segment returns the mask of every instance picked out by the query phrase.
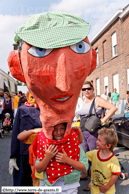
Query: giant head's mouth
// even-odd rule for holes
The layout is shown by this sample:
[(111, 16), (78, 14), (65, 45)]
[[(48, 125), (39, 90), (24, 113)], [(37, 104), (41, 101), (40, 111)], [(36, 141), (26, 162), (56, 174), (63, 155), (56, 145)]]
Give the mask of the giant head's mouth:
[(67, 95), (62, 95), (50, 98), (53, 100), (59, 102), (64, 102), (71, 98), (73, 95), (74, 94), (65, 94)]

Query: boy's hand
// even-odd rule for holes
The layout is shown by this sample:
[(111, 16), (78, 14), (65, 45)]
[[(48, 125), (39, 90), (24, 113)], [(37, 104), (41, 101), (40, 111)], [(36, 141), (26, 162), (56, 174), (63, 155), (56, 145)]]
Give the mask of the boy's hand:
[(75, 131), (79, 130), (80, 133), (80, 128), (77, 126), (75, 126), (71, 128)]
[(100, 192), (102, 193), (106, 193), (109, 189), (108, 187), (107, 189), (107, 185), (99, 185)]
[(68, 156), (66, 152), (65, 152), (63, 148), (62, 152), (64, 153), (57, 153), (55, 158), (57, 162), (63, 163), (67, 163)]
[(53, 158), (57, 153), (58, 151), (57, 146), (51, 144), (47, 150), (47, 146), (45, 144), (45, 149), (46, 157), (49, 159)]

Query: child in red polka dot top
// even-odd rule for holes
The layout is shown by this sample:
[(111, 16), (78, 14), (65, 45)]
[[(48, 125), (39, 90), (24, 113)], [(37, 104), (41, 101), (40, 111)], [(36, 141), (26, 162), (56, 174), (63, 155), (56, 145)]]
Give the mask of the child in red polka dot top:
[(88, 159), (79, 143), (82, 143), (83, 139), (83, 137), (81, 131), (78, 127), (74, 127), (71, 129), (71, 133), (68, 135), (64, 136), (67, 125), (67, 123), (61, 123), (54, 126), (53, 137), (53, 139), (50, 139), (46, 138), (42, 130), (43, 129), (35, 129), (27, 131), (24, 131), (18, 135), (18, 139), (23, 141), (27, 143), (27, 139), (30, 138), (31, 140), (31, 134), (37, 137), (32, 137), (32, 139), (35, 138), (33, 141), (33, 150), (35, 155), (37, 159), (35, 164), (37, 173), (38, 172), (43, 172), (44, 177), (44, 181), (40, 179), (40, 186), (61, 186), (62, 188), (62, 193), (66, 194), (67, 193), (77, 193), (77, 189), (80, 185), (79, 183), (81, 170), (82, 171), (86, 171), (88, 167)]
[[(62, 193), (77, 193), (77, 189), (80, 185), (79, 183), (81, 170), (82, 171), (86, 171), (86, 170), (88, 166), (88, 161), (83, 150), (79, 145), (79, 139), (82, 139), (81, 138), (81, 131), (78, 127), (78, 130), (72, 130), (72, 131), (71, 135), (64, 136), (66, 128), (67, 123), (61, 123), (55, 126), (54, 127), (53, 136), (53, 140), (49, 140), (48, 145), (43, 146), (44, 152), (40, 152), (41, 148), (40, 140), (41, 140), (45, 141), (42, 134), (39, 136), (43, 138), (43, 139), (33, 140), (36, 142), (37, 148), (36, 146), (37, 156), (37, 160), (35, 164), (37, 173), (44, 172), (44, 181), (40, 179), (40, 186), (61, 186), (62, 188)], [(77, 134), (79, 134), (80, 138), (78, 139)], [(35, 143), (33, 145), (35, 148)], [(35, 149), (34, 147), (34, 151), (35, 153)], [(47, 138), (46, 141), (48, 141)]]

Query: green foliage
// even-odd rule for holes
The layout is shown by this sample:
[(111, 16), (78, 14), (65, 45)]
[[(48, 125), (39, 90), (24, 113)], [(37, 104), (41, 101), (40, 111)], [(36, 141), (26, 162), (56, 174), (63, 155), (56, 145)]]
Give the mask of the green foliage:
[(17, 81), (17, 85), (18, 85), (22, 86), (22, 82), (21, 82), (17, 80), (15, 81)]

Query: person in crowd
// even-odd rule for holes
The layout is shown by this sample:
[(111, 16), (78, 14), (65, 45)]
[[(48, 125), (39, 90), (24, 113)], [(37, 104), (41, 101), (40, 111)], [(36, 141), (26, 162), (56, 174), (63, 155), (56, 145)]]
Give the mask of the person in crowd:
[(126, 98), (125, 111), (126, 113), (129, 112), (129, 91), (127, 91), (126, 94)]
[(3, 129), (6, 129), (6, 133), (5, 131), (6, 134), (10, 133), (11, 121), (10, 115), (11, 114), (7, 113), (5, 114), (5, 118), (3, 122)]
[[(41, 131), (43, 129), (32, 129), (34, 130), (25, 131), (21, 132), (17, 137), (18, 139), (23, 141), (25, 143), (30, 143), (31, 141), (31, 144), (37, 135), (37, 133)], [(59, 124), (59, 125), (54, 127), (53, 138), (53, 139), (58, 141), (62, 139), (63, 139), (64, 133), (64, 132), (66, 129), (66, 123), (62, 123), (64, 124)], [(38, 177), (40, 180), (40, 186), (42, 186), (44, 185), (43, 176), (44, 178), (43, 174), (42, 177), (40, 172), (39, 174), (36, 170), (35, 172), (35, 164), (33, 167), (33, 172), (32, 172), (34, 175), (35, 173), (37, 178), (34, 179), (37, 180)], [(82, 133), (80, 129), (78, 128), (80, 127), (72, 127), (72, 128), (77, 134), (78, 135), (79, 143), (82, 143), (83, 139)], [(81, 161), (83, 157), (83, 161), (84, 161), (84, 157), (85, 158), (85, 162), (83, 162), (81, 163), (85, 163), (84, 164), (87, 169), (87, 158), (85, 156), (84, 152), (81, 147), (81, 152), (80, 152), (81, 154), (80, 159)], [(56, 183), (56, 187), (59, 183), (62, 183), (62, 187), (64, 183), (63, 182), (62, 178), (60, 176), (61, 181), (57, 181)], [(74, 188), (75, 186), (80, 185), (78, 183), (70, 185), (70, 188)], [(29, 153), (31, 156), (33, 148), (29, 147)], [(50, 142), (52, 143), (49, 147), (51, 151), (51, 146), (52, 146), (54, 142)], [(55, 164), (55, 169), (60, 168), (59, 164), (57, 167), (56, 166)], [(75, 180), (79, 180), (79, 176), (77, 176), (77, 172), (76, 175), (78, 178)], [(66, 141), (65, 139), (63, 145), (65, 145), (66, 147), (65, 142)], [(63, 190), (65, 190), (66, 187), (64, 186)], [(33, 143), (31, 146), (33, 147)], [(35, 155), (34, 153), (34, 156), (36, 159)], [(42, 169), (41, 172), (43, 172)], [(68, 143), (69, 145), (69, 142)], [(76, 191), (76, 188), (75, 189)], [(72, 192), (72, 189), (71, 190)]]
[(116, 112), (118, 115), (118, 111), (120, 102), (120, 96), (118, 92), (117, 94), (117, 89), (115, 88), (113, 93), (111, 95), (111, 100), (113, 104), (117, 109), (117, 112)]
[[(85, 156), (84, 152), (80, 146), (80, 157), (79, 161), (75, 160), (74, 155), (73, 158), (70, 156), (69, 152), (72, 152), (72, 148), (70, 148), (70, 151), (68, 151), (66, 142), (63, 147), (58, 145), (54, 145), (54, 141), (59, 141), (65, 139), (64, 136), (66, 128), (66, 123), (61, 123), (54, 126), (53, 137), (53, 143), (48, 147), (46, 144), (45, 149), (45, 156), (42, 161), (39, 161), (37, 158), (36, 165), (36, 171), (40, 173), (44, 171), (47, 174), (47, 178), (51, 177), (52, 181), (53, 179), (53, 174), (55, 178), (56, 178), (58, 174), (63, 175), (63, 179), (61, 175), (59, 178), (52, 186), (61, 186), (62, 188), (62, 193), (77, 193), (77, 187), (81, 186), (80, 185), (79, 183), (80, 177), (80, 172), (78, 171), (86, 171), (88, 166), (88, 161), (86, 157)], [(46, 176), (44, 176), (44, 182), (42, 179), (40, 185), (41, 186), (43, 186), (45, 181), (45, 186), (49, 186), (46, 179), (45, 178)], [(69, 177), (69, 179), (67, 175), (69, 171), (70, 168), (72, 172)], [(61, 164), (64, 164), (64, 169), (63, 167), (61, 171)], [(68, 144), (71, 138), (70, 137), (67, 138), (70, 138), (67, 142)], [(77, 138), (76, 140), (76, 144), (78, 142)], [(51, 165), (51, 164), (53, 164), (52, 168)], [(80, 132), (76, 132), (77, 134)], [(76, 169), (76, 171), (74, 170), (72, 169)], [(75, 175), (76, 173), (76, 177), (75, 179)], [(36, 152), (35, 153), (38, 151), (36, 150), (35, 149)], [(54, 171), (53, 169), (54, 167)], [(79, 177), (78, 175), (79, 173)]]
[[(83, 142), (81, 145), (85, 153), (90, 150), (90, 151), (96, 149), (97, 134), (97, 130), (96, 129), (94, 133), (91, 133), (85, 129), (84, 125), (87, 119), (87, 117), (89, 114), (89, 112), (92, 102), (94, 99), (95, 97), (95, 108), (97, 116), (101, 119), (101, 124), (105, 123), (115, 112), (117, 110), (116, 107), (104, 99), (100, 97), (94, 95), (94, 88), (90, 81), (85, 81), (82, 88), (82, 91), (86, 98), (86, 99), (83, 103), (82, 107), (81, 108), (78, 112), (78, 113), (80, 116), (81, 124), (80, 122), (80, 127), (83, 132), (82, 131), (83, 137)], [(103, 108), (104, 108), (108, 110), (108, 112), (102, 119), (101, 117), (103, 114)], [(80, 178), (83, 179), (87, 179), (87, 174), (82, 173)], [(83, 189), (86, 190), (90, 190), (90, 184), (89, 184)], [(92, 114), (94, 114), (94, 109), (92, 109)]]
[[(102, 93), (101, 98), (106, 99), (104, 100), (109, 101), (109, 96), (107, 94), (107, 90), (104, 90), (103, 95)], [(106, 109), (103, 110), (106, 112)]]
[(14, 117), (15, 117), (17, 112), (19, 99), (18, 95), (17, 91), (14, 97)]
[(116, 132), (112, 129), (103, 127), (102, 129), (98, 130), (98, 138), (96, 142), (98, 150), (93, 150), (86, 153), (87, 156), (90, 162), (91, 161), (92, 162), (91, 171), (91, 193), (94, 194), (99, 194), (106, 193), (115, 194), (115, 183), (118, 178), (118, 174), (119, 176), (121, 173), (121, 171), (118, 159), (116, 159), (118, 158), (114, 155), (113, 150), (116, 145), (117, 147), (118, 139)]
[(106, 99), (104, 100), (109, 101), (109, 96), (107, 94), (107, 90), (104, 90), (103, 95), (102, 93), (101, 98)]
[(4, 92), (4, 99), (2, 103), (2, 110), (7, 109), (14, 110), (13, 101), (10, 97), (10, 96), (9, 92)]
[(8, 126), (6, 127), (10, 126), (11, 118), (10, 119), (10, 115), (11, 114), (7, 113), (5, 115), (4, 123), (3, 121), (3, 126), (5, 127)]
[(24, 97), (22, 92), (20, 90), (18, 93), (19, 100), (18, 105), (18, 107), (22, 105), (26, 102), (26, 99)]
[(25, 93), (23, 93), (23, 96), (26, 100), (26, 96)]
[(2, 101), (3, 101), (0, 95), (0, 115), (2, 112)]
[(12, 174), (13, 172), (13, 185), (16, 186), (32, 186), (31, 169), (29, 163), (29, 154), (28, 149), (29, 145), (25, 144), (17, 139), (17, 135), (21, 132), (25, 130), (28, 130), (36, 128), (40, 128), (42, 127), (39, 116), (40, 116), (40, 111), (38, 107), (34, 98), (32, 100), (30, 93), (31, 92), (28, 92), (27, 99), (27, 101), (24, 106), (20, 106), (17, 111), (16, 117), (15, 118), (12, 132), (11, 147), (11, 151), (9, 165), (9, 173)]
[(109, 100), (110, 104), (111, 102), (111, 92), (108, 92)]

